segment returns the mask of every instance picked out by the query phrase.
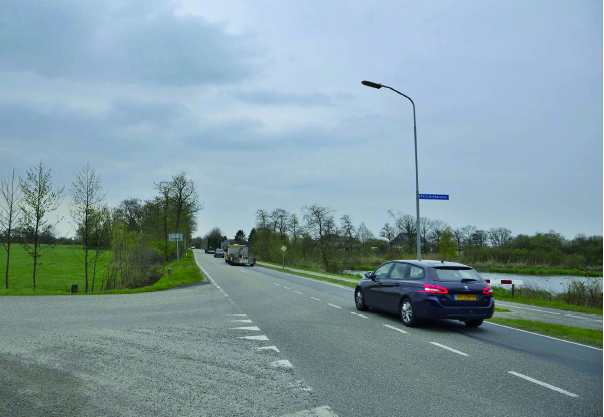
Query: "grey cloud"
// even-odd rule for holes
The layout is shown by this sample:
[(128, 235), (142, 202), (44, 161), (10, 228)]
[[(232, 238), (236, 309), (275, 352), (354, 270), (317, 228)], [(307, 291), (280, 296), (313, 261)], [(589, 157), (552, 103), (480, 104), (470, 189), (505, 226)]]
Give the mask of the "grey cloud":
[(49, 78), (62, 77), (96, 81), (121, 82), (147, 82), (171, 85), (214, 84), (236, 83), (261, 71), (264, 51), (252, 34), (227, 34), (224, 25), (208, 22), (201, 18), (188, 15), (174, 15), (174, 3), (162, 1), (136, 2), (125, 6), (118, 2), (81, 1), (69, 0), (46, 2), (21, 0), (12, 3), (0, 2), (0, 68), (7, 70), (31, 71)]
[(283, 93), (272, 91), (261, 91), (263, 90), (247, 91), (236, 90), (229, 92), (231, 96), (240, 101), (252, 104), (271, 105), (288, 105), (305, 107), (322, 106), (330, 106), (333, 104), (333, 100), (329, 96), (320, 93), (308, 94)]

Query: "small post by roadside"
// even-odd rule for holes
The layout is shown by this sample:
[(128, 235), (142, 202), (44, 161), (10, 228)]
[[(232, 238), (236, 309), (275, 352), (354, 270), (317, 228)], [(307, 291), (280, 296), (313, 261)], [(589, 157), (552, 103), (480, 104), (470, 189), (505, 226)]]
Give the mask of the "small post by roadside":
[(281, 248), (281, 249), (283, 253), (283, 258), (282, 269), (284, 269), (284, 259), (285, 251), (288, 249), (283, 245)]
[(515, 289), (515, 285), (513, 282), (512, 284), (512, 296), (514, 296)]

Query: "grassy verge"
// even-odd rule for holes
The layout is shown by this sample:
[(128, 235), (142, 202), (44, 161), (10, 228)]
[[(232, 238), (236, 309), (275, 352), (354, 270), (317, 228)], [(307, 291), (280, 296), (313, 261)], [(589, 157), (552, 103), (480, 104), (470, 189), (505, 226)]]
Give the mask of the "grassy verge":
[(599, 347), (603, 347), (603, 331), (601, 330), (578, 328), (557, 324), (547, 323), (538, 321), (517, 319), (499, 318), (493, 318), (489, 321), (500, 324), (546, 335), (585, 344)]
[(502, 273), (524, 275), (541, 275), (554, 276), (556, 275), (569, 276), (602, 277), (603, 271), (588, 271), (576, 269), (563, 269), (541, 268), (519, 268), (497, 267), (489, 266), (489, 272), (494, 273)]
[(495, 307), (494, 311), (497, 312), (511, 312), (511, 310), (503, 308)]
[(586, 307), (569, 304), (557, 301), (552, 301), (526, 297), (517, 295), (513, 296), (511, 295), (511, 291), (504, 288), (497, 287), (493, 287), (493, 295), (496, 301), (499, 300), (512, 302), (536, 306), (546, 307), (570, 311), (574, 311), (592, 314), (596, 314), (600, 315), (604, 314), (604, 310), (599, 308)]
[(284, 272), (290, 274), (299, 276), (309, 278), (320, 281), (328, 282), (342, 285), (354, 288), (356, 287), (356, 283), (354, 282), (345, 281), (332, 278), (325, 277), (292, 271), (286, 268), (285, 269), (267, 266), (265, 265), (257, 265), (260, 267), (280, 272)]
[[(164, 275), (155, 283), (151, 285), (134, 289), (129, 289), (113, 290), (104, 292), (101, 294), (125, 294), (160, 291), (166, 290), (181, 285), (195, 283), (202, 281), (205, 278), (200, 269), (195, 263), (192, 252), (188, 251), (191, 255), (191, 257), (181, 258), (181, 263), (179, 266), (175, 260), (166, 264)], [(167, 273), (168, 268), (172, 268), (173, 272), (170, 278)], [(183, 258), (186, 262), (187, 266), (183, 268)]]

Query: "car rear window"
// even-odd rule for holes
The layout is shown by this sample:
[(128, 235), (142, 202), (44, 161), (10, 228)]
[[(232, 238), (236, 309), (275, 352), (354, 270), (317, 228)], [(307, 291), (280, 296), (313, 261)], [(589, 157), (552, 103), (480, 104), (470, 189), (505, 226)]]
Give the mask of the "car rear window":
[(462, 282), (462, 280), (472, 280), (482, 282), (484, 282), (484, 280), (474, 269), (470, 268), (434, 268), (432, 272), (432, 278), (439, 281)]

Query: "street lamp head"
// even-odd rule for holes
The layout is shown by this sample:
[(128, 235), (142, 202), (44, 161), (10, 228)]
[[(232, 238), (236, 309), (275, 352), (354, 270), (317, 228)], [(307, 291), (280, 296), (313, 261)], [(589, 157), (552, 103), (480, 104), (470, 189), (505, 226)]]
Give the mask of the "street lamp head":
[(372, 82), (370, 81), (362, 81), (362, 84), (366, 86), (378, 89), (379, 89), (383, 86), (381, 84)]

